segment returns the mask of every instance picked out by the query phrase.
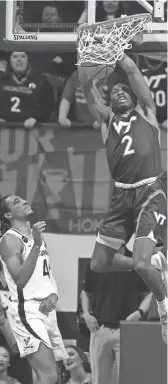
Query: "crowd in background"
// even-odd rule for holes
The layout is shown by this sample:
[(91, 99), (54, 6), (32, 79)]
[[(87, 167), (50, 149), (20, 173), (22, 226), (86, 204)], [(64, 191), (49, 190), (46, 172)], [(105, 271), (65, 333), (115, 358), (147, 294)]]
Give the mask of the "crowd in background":
[[(100, 128), (97, 122), (94, 121), (86, 103), (84, 96), (78, 77), (76, 65), (76, 53), (66, 53), (57, 55), (53, 53), (43, 54), (20, 52), (14, 52), (8, 53), (0, 52), (0, 120), (1, 124), (5, 122), (23, 122), (25, 127), (29, 129), (34, 127), (36, 123), (45, 122), (58, 122), (62, 128), (70, 128), (73, 122), (86, 126), (91, 126), (96, 130)], [(133, 55), (133, 56), (150, 88), (156, 105), (158, 122), (166, 129), (167, 125), (167, 62), (156, 60), (139, 55)], [(97, 80), (96, 85), (106, 105), (110, 105), (110, 89), (119, 81), (127, 84), (127, 79), (117, 66), (115, 70), (111, 76), (103, 80)]]
[[(100, 128), (98, 123), (94, 120), (90, 113), (83, 94), (78, 77), (76, 63), (77, 62), (76, 53), (52, 54), (28, 54), (24, 52), (14, 52), (7, 55), (0, 51), (0, 122), (24, 122), (25, 128), (33, 128), (37, 122), (58, 122), (62, 128), (70, 128), (73, 122), (84, 125), (90, 125), (96, 130)], [(16, 15), (15, 26), (15, 32), (24, 32), (57, 31), (65, 27), (65, 31), (74, 31), (74, 26), (76, 22), (78, 24), (87, 23), (88, 5), (88, 1), (23, 1), (15, 1), (15, 8)], [(157, 117), (160, 125), (161, 123), (165, 129), (167, 126), (167, 91), (166, 87), (167, 81), (167, 63), (137, 55), (133, 55), (133, 58), (136, 62), (151, 90), (157, 109)], [(130, 15), (147, 12), (145, 8), (135, 1), (97, 1), (96, 6), (96, 21), (111, 20), (126, 15)], [(106, 78), (102, 81), (97, 81), (97, 85), (105, 104), (109, 105), (110, 101), (110, 90), (119, 80), (126, 84), (127, 80), (116, 65), (116, 69), (110, 78)], [(167, 18), (167, 7), (165, 2), (165, 21)]]
[[(68, 31), (72, 31), (75, 25), (87, 22), (87, 17), (88, 1), (32, 1), (34, 2), (26, 1), (22, 2), (17, 0), (16, 24), (16, 28), (22, 28), (21, 32), (54, 31), (59, 31), (63, 30)], [(96, 21), (99, 22), (116, 18), (126, 15), (130, 15), (147, 12), (146, 9), (135, 1), (96, 1)], [(165, 5), (165, 20), (167, 16), (167, 11)], [(154, 1), (149, 1), (149, 2), (153, 7)]]
[[(100, 129), (98, 122), (94, 120), (88, 109), (79, 80), (76, 65), (76, 53), (53, 54), (55, 53), (40, 54), (21, 52), (0, 52), (0, 126), (10, 126), (10, 123), (22, 123), (25, 129), (32, 129), (39, 123), (58, 123), (62, 129), (70, 129), (75, 123), (84, 128), (89, 126), (96, 131)], [(41, 27), (28, 27), (24, 29), (19, 20), (19, 7), (17, 11), (15, 32), (36, 31), (50, 31), (59, 30), (59, 23), (87, 23), (87, 2), (77, 1), (61, 1), (51, 2), (25, 1), (23, 10), (24, 22), (31, 25), (41, 23)], [(132, 55), (150, 88), (156, 105), (158, 122), (162, 128), (167, 129), (167, 63), (162, 61), (147, 58), (141, 55)], [(71, 345), (66, 347), (70, 358), (61, 368), (60, 384), (74, 384), (79, 378), (83, 384), (92, 384), (90, 364), (87, 357), (80, 348)], [(101, 21), (119, 17), (124, 14), (144, 13), (144, 9), (135, 2), (131, 2), (119, 1), (98, 1), (96, 11), (96, 21)], [(0, 383), (13, 384), (26, 383), (25, 377), (19, 377), (17, 369), (17, 353), (13, 354), (12, 358), (14, 362), (10, 363), (10, 355), (7, 346), (0, 346)], [(117, 66), (115, 70), (110, 77), (96, 83), (98, 89), (105, 104), (110, 105), (110, 88), (119, 81), (126, 84), (127, 80)], [(29, 384), (33, 383), (29, 367), (25, 366), (24, 375), (30, 378)], [(68, 26), (65, 30), (72, 30), (72, 26)]]

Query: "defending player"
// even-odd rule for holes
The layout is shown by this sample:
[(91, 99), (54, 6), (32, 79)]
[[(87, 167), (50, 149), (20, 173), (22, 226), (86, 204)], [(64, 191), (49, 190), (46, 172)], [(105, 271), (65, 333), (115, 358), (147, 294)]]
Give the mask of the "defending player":
[(57, 288), (50, 268), (48, 252), (44, 241), (42, 235), (45, 229), (45, 221), (35, 223), (32, 230), (29, 219), (33, 212), (28, 203), (19, 197), (14, 195), (4, 196), (0, 201), (1, 228), (2, 236), (0, 247), (0, 253), (2, 260), (5, 276), (11, 296), (11, 302), (8, 312), (8, 318), (20, 352), (21, 357), (26, 357), (36, 374), (38, 380), (38, 384), (56, 384), (57, 380), (56, 361), (62, 360), (68, 357), (58, 328), (56, 316)]
[[(116, 84), (111, 91), (111, 109), (104, 106), (101, 97), (94, 84), (93, 79), (89, 78), (82, 68), (78, 65), (79, 76), (89, 108), (95, 119), (100, 122), (103, 141), (106, 149), (107, 159), (110, 172), (115, 184), (110, 208), (100, 228), (92, 256), (91, 267), (95, 272), (104, 272), (116, 269), (134, 268), (141, 276), (146, 284), (156, 297), (162, 326), (162, 335), (165, 342), (167, 342), (167, 323), (168, 301), (164, 284), (160, 273), (151, 263), (151, 256), (156, 253), (156, 246), (162, 247), (166, 220), (166, 198), (159, 177), (161, 170), (161, 155), (159, 143), (159, 129), (155, 113), (155, 106), (149, 89), (136, 65), (125, 53), (118, 64), (124, 71), (128, 77), (130, 88), (123, 84)], [(132, 260), (119, 254), (120, 245), (127, 243), (133, 232), (135, 232), (135, 239)], [(161, 261), (165, 262), (164, 256), (160, 253), (162, 257)]]

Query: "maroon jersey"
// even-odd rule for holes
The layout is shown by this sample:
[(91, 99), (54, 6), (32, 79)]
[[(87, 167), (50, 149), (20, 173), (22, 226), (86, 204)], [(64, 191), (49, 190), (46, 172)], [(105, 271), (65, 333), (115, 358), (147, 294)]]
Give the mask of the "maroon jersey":
[(128, 118), (117, 119), (119, 118), (114, 116), (110, 125), (107, 139), (105, 144), (108, 164), (111, 175), (114, 180), (123, 183), (132, 184), (145, 179), (159, 175), (161, 171), (161, 156), (158, 136), (159, 134), (158, 129), (152, 125), (135, 110), (130, 114)]
[(0, 80), (0, 118), (1, 118), (7, 121), (17, 122), (21, 122), (31, 117), (35, 118), (38, 121), (47, 121), (50, 115), (54, 108), (54, 99), (53, 90), (44, 76), (44, 75), (31, 72), (26, 76), (19, 79), (15, 75), (11, 74), (5, 74)]

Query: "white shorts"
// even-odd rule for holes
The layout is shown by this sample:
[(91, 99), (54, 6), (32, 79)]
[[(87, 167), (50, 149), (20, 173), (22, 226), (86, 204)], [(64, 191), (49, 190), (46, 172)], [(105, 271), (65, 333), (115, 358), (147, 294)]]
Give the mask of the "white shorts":
[(64, 345), (57, 323), (56, 311), (54, 310), (47, 316), (43, 314), (39, 311), (39, 307), (41, 302), (32, 300), (30, 301), (26, 301), (18, 305), (18, 302), (10, 302), (8, 309), (8, 316), (9, 322), (18, 346), (21, 357), (24, 357), (37, 351), (41, 342), (43, 342), (45, 345), (53, 350), (54, 356), (56, 361), (64, 360), (68, 357)]

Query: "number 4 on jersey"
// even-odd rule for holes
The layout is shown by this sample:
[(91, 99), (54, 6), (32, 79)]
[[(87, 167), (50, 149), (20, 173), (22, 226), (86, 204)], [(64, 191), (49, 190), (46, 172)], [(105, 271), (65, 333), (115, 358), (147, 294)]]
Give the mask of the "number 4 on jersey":
[(49, 273), (50, 269), (50, 265), (48, 264), (46, 259), (44, 259), (43, 264), (43, 276), (48, 276), (50, 279), (50, 271)]

